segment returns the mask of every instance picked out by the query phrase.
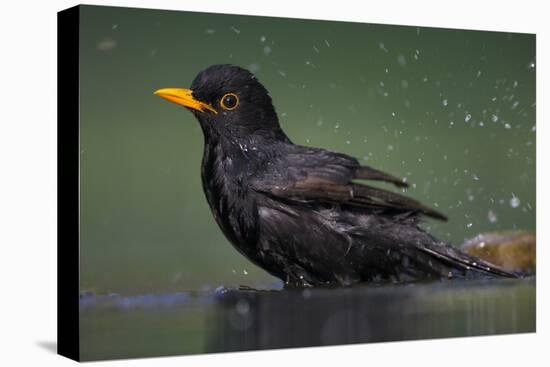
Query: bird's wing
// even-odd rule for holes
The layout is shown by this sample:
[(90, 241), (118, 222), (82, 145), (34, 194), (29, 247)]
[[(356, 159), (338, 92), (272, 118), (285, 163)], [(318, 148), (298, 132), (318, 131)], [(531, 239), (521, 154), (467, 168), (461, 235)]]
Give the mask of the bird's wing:
[(381, 181), (394, 184), (396, 186), (405, 188), (409, 185), (401, 179), (381, 171), (375, 169), (368, 166), (359, 166), (354, 172), (354, 178), (357, 179)]
[(407, 186), (403, 181), (393, 176), (366, 166), (360, 166), (356, 159), (342, 154), (334, 153), (322, 149), (304, 148), (286, 155), (271, 163), (262, 175), (255, 177), (252, 181), (252, 187), (257, 191), (262, 192), (281, 199), (293, 201), (335, 203), (381, 210), (389, 210), (396, 213), (416, 212), (441, 220), (448, 220), (445, 215), (410, 198), (390, 191), (355, 182), (354, 179), (386, 181), (402, 187)]

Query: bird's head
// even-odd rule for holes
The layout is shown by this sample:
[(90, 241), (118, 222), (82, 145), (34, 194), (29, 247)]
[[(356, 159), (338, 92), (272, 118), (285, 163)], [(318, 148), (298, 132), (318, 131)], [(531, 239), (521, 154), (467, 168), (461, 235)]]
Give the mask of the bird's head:
[(206, 136), (214, 136), (222, 138), (231, 138), (244, 139), (252, 135), (275, 139), (286, 138), (280, 128), (277, 116), (268, 92), (252, 73), (245, 69), (231, 65), (213, 65), (200, 72), (193, 81), (190, 89), (174, 88), (166, 88), (157, 90), (155, 94), (167, 100), (185, 107), (191, 111), (199, 121)]

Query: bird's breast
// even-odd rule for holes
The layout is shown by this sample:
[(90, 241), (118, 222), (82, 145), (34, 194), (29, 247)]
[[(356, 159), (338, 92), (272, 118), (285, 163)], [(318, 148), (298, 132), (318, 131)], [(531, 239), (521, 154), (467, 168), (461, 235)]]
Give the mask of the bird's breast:
[(216, 154), (204, 157), (202, 168), (202, 177), (203, 187), (208, 204), (219, 227), (231, 243), (240, 251), (249, 257), (254, 254), (257, 234), (257, 213), (256, 202), (248, 187), (248, 182), (245, 166), (241, 160), (224, 154)]

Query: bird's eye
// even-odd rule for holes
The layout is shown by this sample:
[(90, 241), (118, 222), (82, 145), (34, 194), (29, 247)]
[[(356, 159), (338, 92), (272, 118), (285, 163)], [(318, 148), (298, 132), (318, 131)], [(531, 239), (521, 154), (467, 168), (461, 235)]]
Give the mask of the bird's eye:
[(239, 99), (237, 95), (233, 93), (227, 93), (222, 97), (220, 101), (221, 107), (227, 110), (231, 110), (235, 109), (238, 105), (239, 103)]

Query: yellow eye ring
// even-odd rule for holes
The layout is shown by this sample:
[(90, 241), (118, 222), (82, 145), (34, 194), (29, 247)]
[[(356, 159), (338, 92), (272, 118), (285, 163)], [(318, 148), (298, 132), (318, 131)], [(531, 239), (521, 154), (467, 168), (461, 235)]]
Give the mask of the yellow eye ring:
[(221, 98), (220, 103), (221, 107), (225, 109), (226, 110), (234, 110), (239, 104), (239, 98), (236, 94), (232, 93), (227, 93)]

